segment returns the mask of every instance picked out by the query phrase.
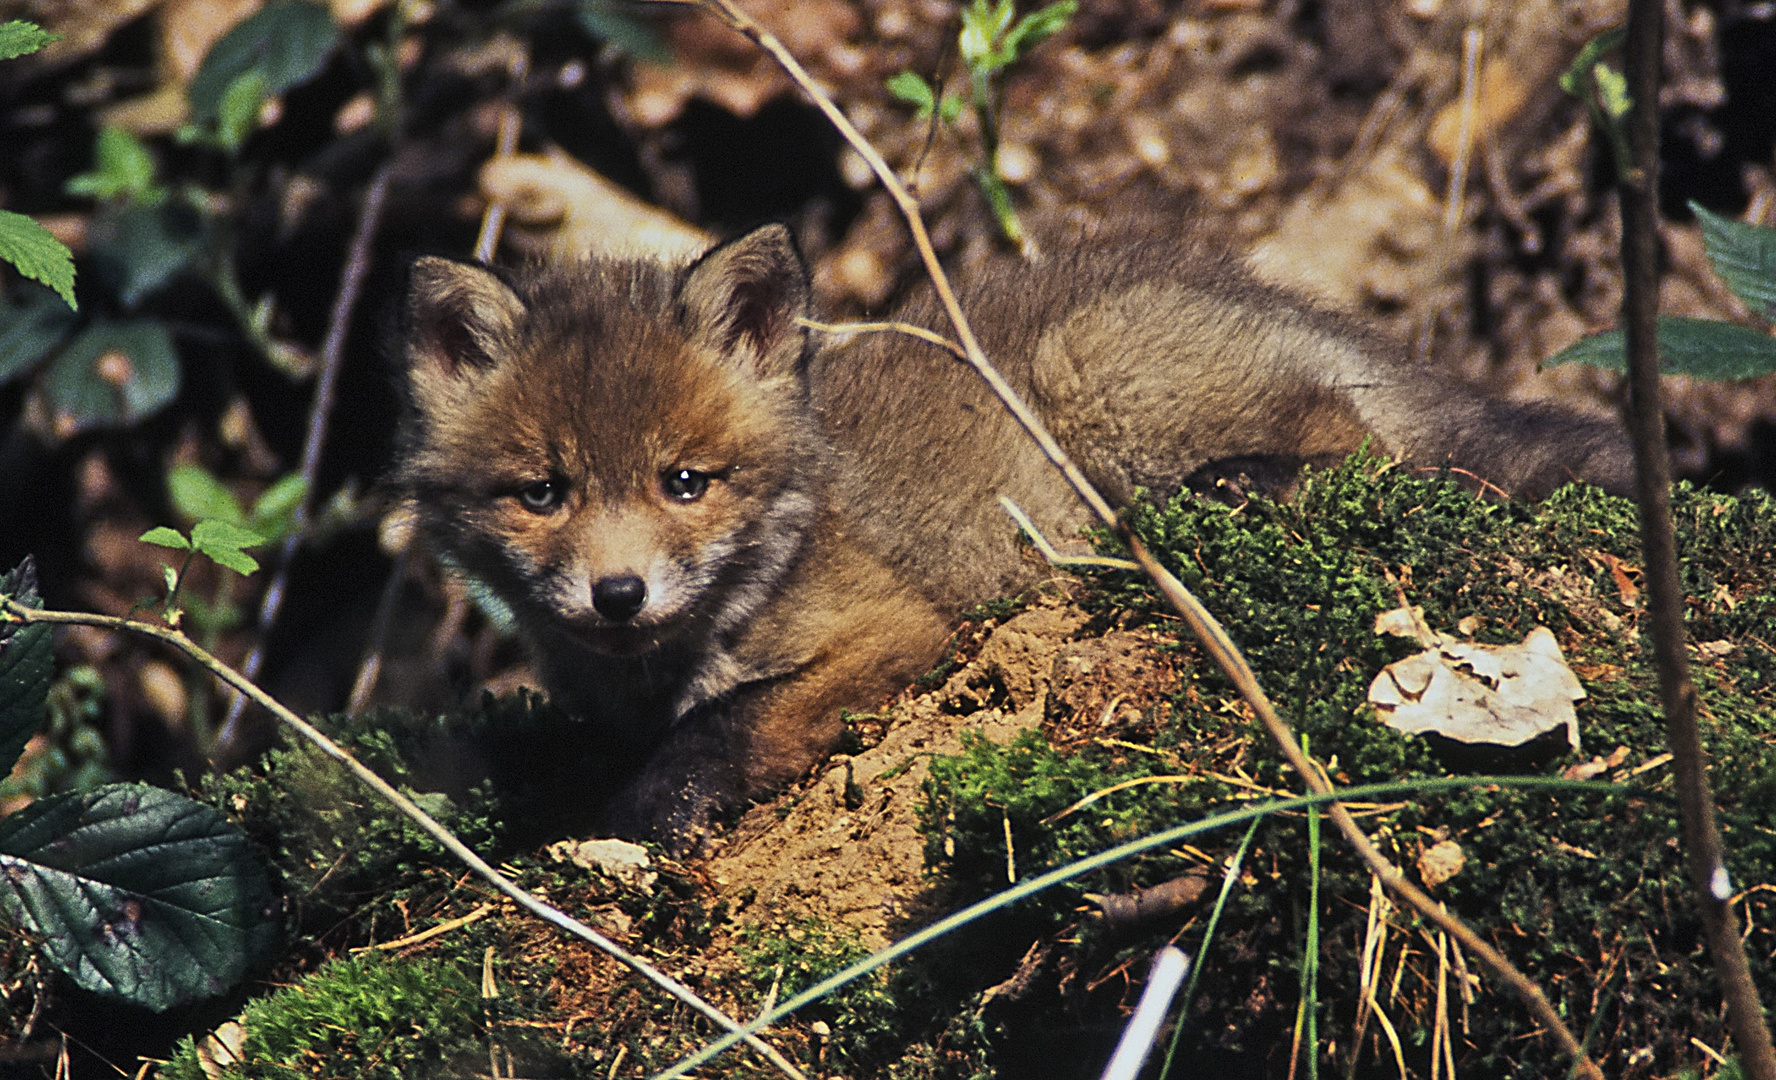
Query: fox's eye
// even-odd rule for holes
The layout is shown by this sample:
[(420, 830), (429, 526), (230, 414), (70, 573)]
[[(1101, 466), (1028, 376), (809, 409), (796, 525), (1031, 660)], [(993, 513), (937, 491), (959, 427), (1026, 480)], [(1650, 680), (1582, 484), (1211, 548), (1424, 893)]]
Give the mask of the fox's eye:
[(552, 510), (560, 505), (564, 497), (564, 486), (559, 480), (549, 479), (529, 484), (519, 489), (517, 495), (520, 502), (529, 510), (540, 513)]
[(689, 469), (669, 469), (662, 474), (662, 487), (667, 495), (682, 502), (691, 502), (701, 498), (707, 490), (712, 474)]

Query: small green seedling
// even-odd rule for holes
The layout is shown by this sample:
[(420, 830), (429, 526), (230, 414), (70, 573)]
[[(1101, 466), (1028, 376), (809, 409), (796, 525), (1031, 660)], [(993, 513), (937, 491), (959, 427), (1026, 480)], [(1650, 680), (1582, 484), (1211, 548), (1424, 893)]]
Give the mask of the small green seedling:
[(965, 104), (972, 104), (978, 121), (981, 140), (981, 160), (969, 168), (1004, 235), (1027, 255), (1032, 252), (999, 166), (999, 93), (993, 78), (1044, 40), (1063, 28), (1077, 10), (1077, 0), (1058, 0), (1013, 22), (1015, 0), (973, 0), (962, 10), (958, 49), (969, 76), (969, 98), (944, 93), (917, 72), (901, 71), (885, 84), (892, 96), (915, 107), (918, 119), (930, 118), (952, 130)]
[[(176, 628), (185, 612), (175, 603), (193, 557), (200, 555), (243, 576), (256, 572), (260, 564), (245, 550), (281, 541), (295, 528), (295, 514), (307, 491), (306, 480), (298, 473), (291, 473), (267, 488), (247, 510), (231, 491), (202, 466), (186, 465), (173, 469), (168, 478), (169, 495), (180, 515), (194, 522), (188, 535), (166, 526), (156, 527), (143, 534), (139, 540), (186, 553), (177, 570), (163, 563), (167, 594), (160, 605), (161, 614)], [(228, 628), (234, 622), (229, 601), (230, 581), (222, 580), (212, 601), (191, 608), (202, 636), (208, 638)]]

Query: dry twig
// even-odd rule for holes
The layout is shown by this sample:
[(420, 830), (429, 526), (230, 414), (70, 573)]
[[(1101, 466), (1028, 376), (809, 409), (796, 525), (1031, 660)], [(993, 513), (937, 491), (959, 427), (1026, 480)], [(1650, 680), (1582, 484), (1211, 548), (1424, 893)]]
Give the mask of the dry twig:
[(1661, 0), (1630, 0), (1624, 56), (1632, 105), (1625, 126), (1632, 163), (1617, 180), (1622, 213), (1623, 319), (1629, 375), (1629, 425), (1636, 459), (1647, 607), (1681, 817), (1684, 846), (1704, 933), (1727, 1006), (1727, 1020), (1745, 1075), (1753, 1080), (1776, 1080), (1776, 1056), (1730, 904), (1734, 888), (1724, 865), (1705, 753), (1697, 725), (1698, 700), (1685, 652), (1684, 599), (1677, 564), (1669, 494), (1671, 479), (1657, 356), (1657, 313), (1659, 286), (1658, 178), (1659, 92), (1664, 10)]

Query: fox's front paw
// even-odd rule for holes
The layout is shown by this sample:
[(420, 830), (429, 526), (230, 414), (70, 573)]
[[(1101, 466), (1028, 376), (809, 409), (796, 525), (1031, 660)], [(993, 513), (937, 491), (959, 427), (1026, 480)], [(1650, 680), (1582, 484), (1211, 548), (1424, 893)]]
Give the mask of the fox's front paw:
[(614, 835), (655, 842), (676, 858), (698, 853), (712, 834), (719, 816), (737, 803), (737, 797), (716, 769), (687, 775), (682, 772), (665, 773), (651, 769), (631, 783), (610, 802), (601, 816), (602, 829)]

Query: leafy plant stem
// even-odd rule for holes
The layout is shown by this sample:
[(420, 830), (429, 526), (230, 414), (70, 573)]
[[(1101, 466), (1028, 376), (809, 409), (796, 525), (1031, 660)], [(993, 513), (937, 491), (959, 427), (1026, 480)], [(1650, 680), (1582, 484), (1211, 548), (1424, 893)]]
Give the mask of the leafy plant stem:
[[(1292, 731), (1276, 712), (1246, 661), (1211, 614), (1154, 558), (986, 357), (938, 260), (916, 201), (876, 148), (856, 128), (775, 35), (729, 0), (700, 0), (706, 8), (768, 52), (869, 165), (903, 215), (939, 302), (971, 366), (1102, 524), (1114, 530), (1166, 598), (1181, 615), (1266, 728), (1283, 755), (1315, 794), (1330, 794), (1331, 784), (1297, 745)], [(1342, 804), (1334, 801), (1327, 807), (1335, 826), (1387, 888), (1431, 922), (1446, 930), (1511, 988), (1568, 1056), (1578, 1061), (1582, 1075), (1602, 1080), (1601, 1070), (1585, 1056), (1576, 1038), (1538, 986), (1515, 968), (1504, 955), (1415, 886), (1378, 850)]]
[(1697, 723), (1698, 699), (1685, 652), (1684, 600), (1677, 564), (1670, 500), (1671, 477), (1661, 397), (1657, 340), (1659, 277), (1658, 198), (1659, 92), (1664, 12), (1661, 0), (1629, 0), (1625, 52), (1630, 105), (1625, 126), (1632, 157), (1617, 181), (1622, 215), (1622, 257), (1625, 287), (1623, 316), (1629, 377), (1629, 421), (1639, 480), (1638, 500), (1645, 565), (1647, 609), (1679, 803), (1686, 860), (1696, 890), (1698, 911), (1727, 1007), (1727, 1022), (1745, 1075), (1753, 1080), (1776, 1080), (1776, 1057), (1730, 903), (1733, 887), (1724, 864), (1706, 758)]
[(28, 607), (10, 597), (0, 597), (0, 618), (31, 624), (84, 625), (133, 633), (156, 639), (179, 649), (220, 680), (260, 705), (322, 752), (341, 763), (353, 776), (391, 805), (493, 887), (536, 916), (584, 940), (747, 1043), (787, 1076), (805, 1080), (804, 1074), (779, 1053), (687, 987), (582, 922), (531, 895), (493, 867), (406, 796), (317, 729), (178, 630), (126, 618)]

